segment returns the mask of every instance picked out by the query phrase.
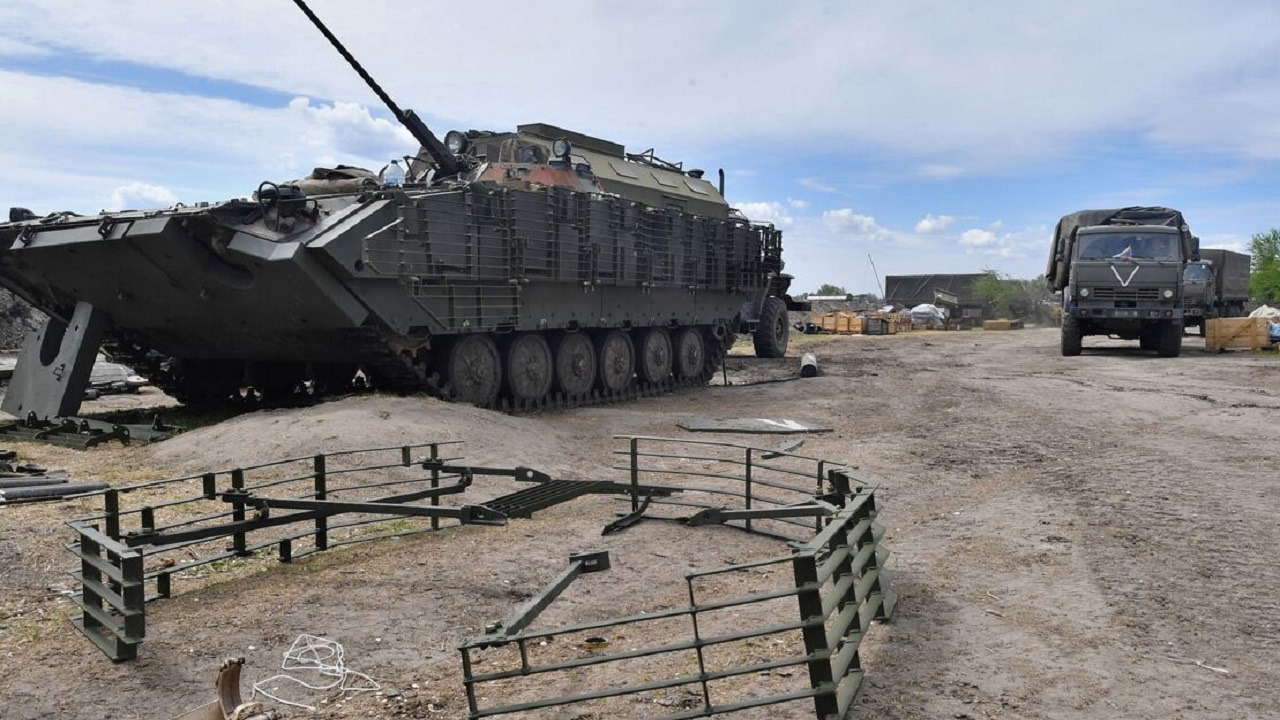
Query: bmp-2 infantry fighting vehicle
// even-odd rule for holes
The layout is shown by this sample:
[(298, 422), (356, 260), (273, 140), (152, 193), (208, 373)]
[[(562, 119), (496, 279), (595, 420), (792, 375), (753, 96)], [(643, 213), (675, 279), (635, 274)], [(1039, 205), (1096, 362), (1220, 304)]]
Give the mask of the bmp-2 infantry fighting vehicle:
[(1046, 274), (1048, 289), (1062, 292), (1061, 355), (1080, 355), (1084, 335), (1107, 335), (1125, 339), (1138, 339), (1143, 350), (1155, 350), (1160, 356), (1169, 357), (1180, 355), (1183, 330), (1183, 274), (1186, 261), (1198, 259), (1198, 241), (1191, 233), (1180, 211), (1159, 207), (1134, 207), (1110, 210), (1086, 210), (1066, 215), (1059, 221), (1051, 247)]
[(73, 414), (79, 399), (75, 375), (87, 375), (99, 339), (166, 358), (165, 368), (146, 368), (158, 384), (186, 403), (217, 402), (251, 386), (267, 397), (292, 395), (301, 388), (338, 389), (365, 375), (380, 388), (419, 391), (487, 406), (526, 407), (614, 398), (708, 381), (737, 332), (753, 332), (758, 356), (782, 357), (788, 344), (789, 275), (782, 273), (781, 234), (770, 226), (753, 224), (727, 206), (722, 190), (696, 171), (596, 138), (544, 124), (520, 125), (515, 132), (453, 131), (441, 142), (412, 111), (402, 111), (302, 3), (298, 3), (422, 146), (403, 171), (394, 163), (378, 175), (352, 168), (322, 169), (292, 184), (263, 183), (251, 199), (161, 210), (39, 217), (17, 208), (0, 228), (0, 282), (55, 319), (22, 358), (4, 410), (22, 417), (53, 389), (73, 398), (47, 411), (60, 417)]

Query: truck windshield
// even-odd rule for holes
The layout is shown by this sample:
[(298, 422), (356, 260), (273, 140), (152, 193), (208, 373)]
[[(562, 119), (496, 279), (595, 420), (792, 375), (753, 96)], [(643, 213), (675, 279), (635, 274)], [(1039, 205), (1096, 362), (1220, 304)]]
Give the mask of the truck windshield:
[(1097, 260), (1120, 259), (1175, 261), (1180, 260), (1177, 237), (1171, 234), (1155, 233), (1100, 233), (1080, 235), (1078, 239), (1078, 258), (1082, 260)]
[(1212, 277), (1208, 268), (1204, 265), (1192, 264), (1188, 264), (1184, 271), (1184, 281), (1207, 283), (1211, 281)]

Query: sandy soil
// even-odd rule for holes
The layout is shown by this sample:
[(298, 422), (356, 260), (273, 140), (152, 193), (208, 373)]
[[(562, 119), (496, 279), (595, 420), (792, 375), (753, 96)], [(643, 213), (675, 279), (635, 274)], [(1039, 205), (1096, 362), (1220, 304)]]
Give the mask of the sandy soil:
[[(1280, 533), (1275, 499), (1280, 366), (1271, 354), (1206, 355), (1190, 337), (1183, 358), (1157, 359), (1122, 343), (1090, 338), (1084, 357), (1060, 358), (1055, 330), (968, 332), (804, 340), (822, 359), (822, 378), (741, 385), (790, 377), (797, 362), (730, 359), (731, 384), (618, 406), (514, 418), (419, 398), (357, 397), (308, 408), (256, 412), (149, 447), (101, 449), (87, 453), (37, 446), (17, 447), (28, 458), (114, 483), (321, 450), (425, 440), (465, 439), (467, 460), (477, 464), (528, 465), (568, 478), (607, 477), (614, 433), (677, 435), (676, 420), (692, 415), (799, 418), (830, 423), (836, 432), (806, 437), (805, 453), (847, 460), (882, 482), (882, 504), (899, 602), (893, 623), (877, 627), (863, 645), (867, 677), (851, 718), (1214, 718), (1271, 717), (1280, 701)], [(209, 680), (222, 656), (245, 656), (249, 682), (277, 672), (280, 654), (300, 632), (340, 639), (351, 667), (374, 676), (395, 694), (331, 700), (316, 717), (465, 717), (456, 640), (509, 613), (561, 568), (569, 551), (600, 545), (615, 552), (611, 573), (581, 580), (544, 616), (545, 626), (658, 608), (681, 600), (684, 569), (779, 554), (778, 543), (725, 529), (686, 529), (645, 522), (615, 537), (598, 537), (619, 503), (590, 497), (502, 528), (473, 528), (338, 549), (285, 567), (265, 558), (198, 580), (175, 582), (176, 597), (148, 607), (148, 637), (138, 662), (113, 665), (70, 626), (64, 518), (94, 509), (82, 501), (0, 509), (0, 714), (14, 718), (164, 718), (211, 698)], [(547, 718), (645, 717), (677, 709), (664, 702), (574, 709)], [(799, 704), (755, 717), (812, 718), (811, 707)], [(510, 490), (498, 483), (484, 490), (490, 496)], [(744, 438), (771, 447), (777, 438)]]

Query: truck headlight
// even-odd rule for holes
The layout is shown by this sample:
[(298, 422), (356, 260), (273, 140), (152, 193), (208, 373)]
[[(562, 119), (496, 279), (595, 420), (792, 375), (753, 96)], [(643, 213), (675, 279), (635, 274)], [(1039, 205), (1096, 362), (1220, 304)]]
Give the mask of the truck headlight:
[(1081, 288), (1079, 291), (1079, 296), (1083, 298), (1087, 298), (1090, 294), (1090, 290), (1087, 288)]
[(1162, 294), (1165, 299), (1171, 299), (1174, 295), (1174, 291), (1171, 289), (1165, 289)]

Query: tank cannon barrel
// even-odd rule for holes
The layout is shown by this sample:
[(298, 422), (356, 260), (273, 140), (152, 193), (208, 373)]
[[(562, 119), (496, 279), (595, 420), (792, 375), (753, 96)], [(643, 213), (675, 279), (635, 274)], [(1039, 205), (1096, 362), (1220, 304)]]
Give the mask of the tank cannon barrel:
[(457, 160), (440, 139), (435, 136), (413, 110), (402, 110), (343, 45), (306, 4), (303, 0), (294, 0), (295, 4), (316, 27), (374, 92), (395, 117), (428, 152), (445, 176), (457, 174), (463, 169)]

